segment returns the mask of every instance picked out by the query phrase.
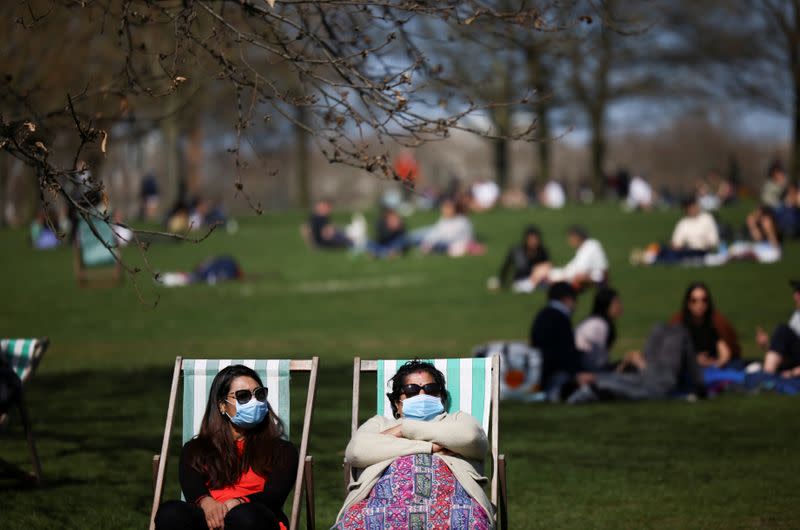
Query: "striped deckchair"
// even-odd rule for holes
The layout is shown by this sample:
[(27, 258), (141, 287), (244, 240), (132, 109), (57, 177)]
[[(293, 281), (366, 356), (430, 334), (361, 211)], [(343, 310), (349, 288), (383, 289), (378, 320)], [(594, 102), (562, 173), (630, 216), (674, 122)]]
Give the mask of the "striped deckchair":
[(268, 400), (270, 407), (285, 423), (287, 437), (289, 435), (290, 415), (290, 376), (292, 372), (310, 372), (299, 454), (299, 462), (295, 483), (290, 520), (290, 530), (298, 530), (301, 496), (304, 492), (307, 528), (314, 529), (314, 507), (313, 458), (308, 454), (308, 443), (315, 396), (318, 365), (318, 357), (306, 360), (206, 359), (184, 359), (177, 356), (174, 368), (163, 441), (160, 454), (153, 457), (154, 493), (149, 529), (155, 529), (154, 520), (163, 494), (164, 480), (178, 389), (179, 380), (183, 374), (182, 426), (182, 440), (184, 444), (198, 434), (208, 398), (212, 381), (219, 371), (230, 365), (243, 364), (255, 370), (269, 390)]
[[(111, 270), (110, 283), (115, 286), (121, 278), (121, 266), (115, 254), (117, 250), (110, 250), (110, 248), (115, 249), (117, 245), (114, 231), (109, 223), (101, 219), (93, 218), (91, 226), (86, 219), (79, 219), (75, 236), (74, 266), (77, 280), (81, 287), (90, 285), (89, 270)], [(91, 284), (106, 283), (98, 279)]]
[[(496, 521), (503, 530), (508, 527), (507, 508), (506, 465), (505, 455), (499, 453), (499, 357), (495, 355), (487, 358), (451, 358), (429, 359), (444, 375), (446, 386), (451, 398), (448, 412), (462, 411), (471, 414), (480, 422), (490, 439), (492, 460), (491, 502), (497, 508)], [(354, 362), (351, 436), (355, 434), (359, 424), (359, 409), (360, 381), (362, 372), (377, 372), (377, 382), (376, 413), (392, 419), (391, 407), (386, 394), (392, 390), (388, 381), (396, 372), (399, 367), (408, 360), (362, 360), (357, 357)], [(345, 461), (345, 491), (352, 477), (352, 467)]]
[[(33, 468), (32, 477), (37, 484), (41, 482), (42, 471), (33, 433), (30, 419), (24, 399), (24, 385), (33, 375), (49, 345), (49, 339), (0, 339), (0, 353), (4, 362), (8, 364), (21, 380), (23, 386), (16, 400), (31, 456)], [(0, 419), (0, 425), (7, 420), (8, 415), (3, 415)]]

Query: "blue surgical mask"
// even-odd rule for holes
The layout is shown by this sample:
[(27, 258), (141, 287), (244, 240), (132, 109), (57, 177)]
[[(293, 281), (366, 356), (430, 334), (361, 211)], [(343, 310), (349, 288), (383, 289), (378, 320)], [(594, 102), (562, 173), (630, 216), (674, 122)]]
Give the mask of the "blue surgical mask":
[(425, 421), (430, 420), (445, 411), (440, 397), (426, 394), (419, 394), (402, 401), (402, 410), (404, 418)]
[(250, 401), (242, 405), (238, 401), (234, 401), (236, 408), (236, 414), (232, 417), (229, 416), (231, 422), (235, 425), (244, 429), (250, 429), (261, 423), (267, 415), (269, 409), (267, 401), (262, 402), (253, 397)]

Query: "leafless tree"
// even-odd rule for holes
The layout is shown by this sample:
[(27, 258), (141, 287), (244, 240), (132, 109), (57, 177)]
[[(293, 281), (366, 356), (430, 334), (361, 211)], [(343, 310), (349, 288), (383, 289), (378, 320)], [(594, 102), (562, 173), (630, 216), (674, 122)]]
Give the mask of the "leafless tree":
[[(33, 169), (44, 201), (60, 196), (83, 218), (109, 221), (95, 205), (106, 198), (101, 179), (87, 178), (80, 162), (93, 155), (101, 161), (113, 126), (121, 122), (144, 129), (166, 123), (182, 109), (190, 107), (197, 112), (217, 112), (208, 108), (226, 100), (231, 108), (234, 143), (230, 148), (237, 174), (232, 185), (260, 212), (260, 204), (248, 197), (239, 174), (244, 163), (240, 153), (264, 124), (279, 118), (292, 124), (300, 137), (313, 139), (330, 162), (347, 164), (370, 171), (379, 178), (395, 179), (387, 151), (392, 143), (411, 148), (446, 137), (454, 128), (487, 134), (464, 118), (513, 102), (477, 101), (455, 91), (451, 96), (459, 105), (443, 105), (435, 86), (447, 73), (429, 51), (418, 29), (424, 26), (442, 34), (467, 33), (487, 22), (520, 34), (540, 32), (544, 14), (556, 0), (497, 2), (473, 0), (425, 2), (401, 2), (382, 0), (26, 0), (3, 4), (0, 24), (9, 65), (0, 84), (0, 148)], [(503, 131), (510, 139), (535, 140), (534, 127)]]

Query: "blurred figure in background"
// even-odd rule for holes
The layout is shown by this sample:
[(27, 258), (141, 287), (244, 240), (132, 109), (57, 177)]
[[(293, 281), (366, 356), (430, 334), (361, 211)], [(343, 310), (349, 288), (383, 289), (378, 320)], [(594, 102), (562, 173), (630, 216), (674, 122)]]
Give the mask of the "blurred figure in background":
[(546, 208), (555, 209), (560, 209), (564, 207), (566, 203), (566, 193), (562, 184), (555, 180), (551, 180), (547, 182), (539, 193), (539, 203)]
[(637, 175), (630, 181), (626, 201), (626, 208), (631, 211), (639, 211), (637, 210), (647, 211), (651, 210), (655, 201), (655, 195), (652, 186), (641, 176)]
[(497, 203), (500, 197), (500, 189), (496, 182), (485, 177), (474, 182), (470, 189), (471, 200), (470, 204), (473, 211), (480, 212), (487, 211), (493, 209)]
[(571, 318), (575, 308), (577, 295), (576, 290), (567, 282), (556, 282), (548, 289), (548, 304), (537, 313), (530, 330), (530, 345), (540, 351), (542, 356), (542, 388), (550, 401), (556, 402), (561, 401), (579, 386), (589, 384), (593, 375), (582, 370), (582, 354), (576, 347)]
[(308, 225), (312, 242), (317, 247), (323, 249), (340, 249), (363, 248), (366, 243), (366, 223), (362, 216), (355, 215), (352, 223), (344, 229), (340, 229), (331, 222), (332, 206), (331, 200), (323, 199), (315, 203)]
[(603, 284), (607, 279), (609, 263), (605, 252), (599, 241), (590, 237), (586, 229), (578, 225), (572, 225), (567, 232), (568, 244), (576, 250), (574, 257), (565, 266), (553, 269), (549, 263), (543, 263), (535, 267), (531, 275), (531, 280), (534, 289), (543, 282), (551, 283), (564, 281), (580, 288), (588, 284)]
[(774, 161), (771, 165), (768, 171), (768, 176), (762, 188), (760, 197), (762, 205), (772, 208), (779, 208), (782, 197), (787, 185), (787, 176), (780, 161)]
[(535, 225), (529, 225), (523, 233), (521, 243), (509, 249), (498, 276), (490, 278), (488, 284), (489, 289), (493, 290), (510, 287), (513, 292), (522, 293), (532, 292), (534, 288), (531, 278), (532, 273), (535, 267), (542, 264), (550, 264), (549, 255), (543, 243), (540, 230)]
[(393, 208), (384, 208), (381, 212), (377, 226), (376, 240), (372, 241), (367, 244), (367, 251), (375, 257), (382, 258), (387, 258), (399, 255), (406, 251), (408, 244), (406, 236), (406, 229), (405, 224), (401, 216)]
[(158, 213), (158, 209), (160, 204), (160, 196), (158, 183), (156, 178), (152, 171), (147, 173), (141, 181), (140, 194), (140, 200), (139, 219), (147, 221), (151, 221), (155, 220)]
[(696, 357), (697, 363), (700, 367), (707, 367), (712, 366), (723, 367), (740, 358), (741, 349), (735, 329), (726, 317), (715, 308), (708, 286), (702, 282), (693, 282), (687, 288), (684, 294), (681, 311), (672, 316), (670, 323), (683, 325), (689, 333)]
[(582, 352), (582, 369), (587, 372), (599, 372), (611, 369), (610, 352), (617, 338), (616, 320), (620, 317), (623, 311), (622, 303), (617, 291), (609, 287), (601, 287), (596, 291), (590, 315), (579, 324), (575, 331), (575, 342), (577, 349)]
[(787, 324), (778, 325), (770, 338), (762, 328), (757, 328), (756, 342), (766, 352), (763, 365), (763, 371), (772, 374), (779, 374), (785, 377), (800, 377), (800, 280), (791, 280), (790, 284), (793, 294), (795, 309)]
[(415, 232), (415, 237), (419, 242), (420, 249), (423, 254), (436, 253), (442, 253), (454, 257), (462, 256), (468, 253), (478, 253), (479, 249), (473, 240), (474, 232), (472, 223), (464, 213), (464, 208), (452, 198), (444, 198), (440, 207), (441, 217), (434, 225)]

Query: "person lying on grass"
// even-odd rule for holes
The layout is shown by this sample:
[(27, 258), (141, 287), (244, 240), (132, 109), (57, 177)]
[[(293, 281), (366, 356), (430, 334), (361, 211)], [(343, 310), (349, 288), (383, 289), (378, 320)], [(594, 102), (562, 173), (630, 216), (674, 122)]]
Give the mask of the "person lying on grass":
[(203, 530), (224, 528), (228, 530), (286, 530), (289, 521), (281, 509), (294, 483), (298, 461), (297, 449), (288, 441), (282, 438), (284, 431), (283, 424), (270, 408), (267, 401), (268, 391), (255, 371), (243, 365), (232, 365), (220, 371), (213, 380), (207, 405), (198, 436), (186, 443), (181, 451), (179, 471), (181, 487), (186, 501), (169, 501), (161, 505), (154, 520), (157, 530)]
[(487, 437), (479, 423), (470, 415), (461, 411), (449, 414), (444, 410), (449, 398), (443, 374), (430, 363), (415, 360), (404, 364), (392, 378), (392, 391), (388, 395), (395, 419), (375, 416), (361, 426), (347, 446), (346, 458), (359, 473), (350, 483), (348, 495), (333, 528), (337, 530), (351, 530), (371, 528), (374, 520), (382, 521), (381, 530), (416, 528), (447, 528), (458, 530), (494, 528), (490, 503), (483, 489), (487, 479), (481, 475), (482, 464), (488, 448)]

